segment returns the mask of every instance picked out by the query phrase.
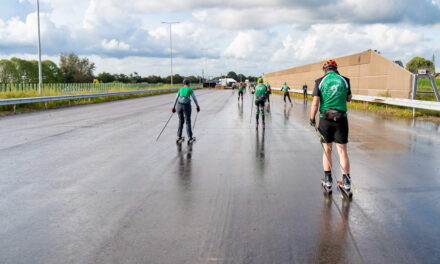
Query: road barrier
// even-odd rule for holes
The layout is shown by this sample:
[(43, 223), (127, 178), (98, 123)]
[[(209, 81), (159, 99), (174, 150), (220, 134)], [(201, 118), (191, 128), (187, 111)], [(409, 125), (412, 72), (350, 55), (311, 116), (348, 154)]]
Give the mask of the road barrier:
[[(353, 95), (352, 99), (356, 101), (363, 101), (367, 102), (385, 104), (406, 107), (416, 109), (422, 109), (429, 110), (440, 111), (440, 102), (430, 101), (417, 100), (409, 99), (404, 99), (387, 97), (373, 96), (357, 95)], [(297, 90), (292, 90), (291, 88), (290, 92), (298, 93), (303, 95), (303, 89)], [(281, 88), (275, 88), (275, 87), (271, 89), (277, 90), (281, 90)], [(309, 90), (307, 94), (312, 95), (312, 91)]]

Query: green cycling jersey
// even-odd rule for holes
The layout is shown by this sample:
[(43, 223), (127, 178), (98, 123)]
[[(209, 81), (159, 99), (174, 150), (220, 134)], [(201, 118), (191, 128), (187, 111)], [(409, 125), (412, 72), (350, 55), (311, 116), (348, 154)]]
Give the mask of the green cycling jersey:
[(351, 93), (349, 79), (340, 75), (335, 72), (328, 72), (324, 77), (317, 80), (315, 89), (313, 95), (320, 97), (320, 107), (319, 111), (322, 113), (326, 110), (330, 109), (337, 110), (345, 112), (347, 111), (347, 98)]
[(267, 95), (267, 89), (266, 85), (262, 84), (258, 84), (255, 88), (255, 96), (259, 97), (263, 97)]
[(180, 88), (178, 92), (179, 96), (184, 97), (189, 97), (192, 93), (193, 95), (193, 91), (192, 88), (188, 87), (189, 86), (185, 86), (181, 88)]

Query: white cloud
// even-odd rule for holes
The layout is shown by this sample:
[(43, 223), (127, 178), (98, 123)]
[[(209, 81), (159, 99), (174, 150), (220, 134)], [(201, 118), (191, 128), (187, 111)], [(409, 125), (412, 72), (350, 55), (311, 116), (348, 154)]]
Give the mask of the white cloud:
[[(24, 44), (31, 44), (36, 42), (37, 36), (36, 32), (37, 26), (37, 17), (36, 13), (32, 13), (27, 16), (25, 21), (21, 21), (18, 17), (14, 17), (7, 21), (0, 20), (0, 39), (2, 39), (2, 43), (4, 41), (9, 43)], [(44, 32), (44, 25), (41, 30)]]
[[(173, 26), (173, 51), (182, 72), (191, 71), (199, 74), (202, 67), (199, 62), (205, 53), (201, 50), (206, 48), (210, 72), (223, 72), (234, 67), (253, 73), (261, 73), (332, 57), (353, 53), (371, 48), (378, 49), (390, 58), (407, 58), (414, 55), (430, 57), (440, 42), (438, 31), (440, 27), (440, 0), (334, 0), (330, 1), (314, 0), (157, 0), (142, 1), (138, 0), (41, 0), (42, 6), (41, 20), (42, 24), (43, 51), (45, 55), (56, 55), (63, 52), (73, 52), (94, 58), (99, 61), (97, 71), (112, 69), (125, 72), (140, 71), (137, 67), (149, 67), (146, 71), (152, 70), (167, 74), (167, 62), (169, 54), (169, 26), (160, 24), (161, 21), (176, 20), (182, 23)], [(27, 54), (36, 52), (36, 13), (14, 18), (0, 16), (0, 52), (4, 54)], [(34, 6), (35, 0), (19, 0), (29, 2)], [(164, 62), (164, 67), (154, 66)], [(143, 64), (141, 57), (149, 63)]]
[(117, 39), (113, 39), (109, 41), (106, 39), (104, 39), (101, 43), (101, 45), (105, 50), (110, 51), (126, 51), (130, 49), (130, 45), (122, 41), (121, 42), (116, 40)]
[(427, 51), (427, 47), (421, 44), (424, 40), (423, 35), (414, 29), (404, 28), (397, 26), (380, 24), (370, 25), (352, 25), (348, 24), (332, 25), (325, 24), (321, 25), (313, 25), (304, 37), (296, 38), (292, 35), (287, 36), (283, 42), (283, 47), (277, 50), (272, 58), (272, 62), (286, 63), (294, 61), (300, 64), (306, 62), (311, 62), (358, 52), (369, 49), (377, 49), (383, 53), (391, 59), (407, 59), (411, 56)]
[(270, 38), (269, 35), (264, 33), (264, 32), (252, 30), (253, 31), (239, 32), (235, 38), (231, 43), (226, 49), (224, 53), (225, 56), (234, 58), (241, 59), (247, 58), (256, 53), (257, 53), (257, 49), (261, 49)]

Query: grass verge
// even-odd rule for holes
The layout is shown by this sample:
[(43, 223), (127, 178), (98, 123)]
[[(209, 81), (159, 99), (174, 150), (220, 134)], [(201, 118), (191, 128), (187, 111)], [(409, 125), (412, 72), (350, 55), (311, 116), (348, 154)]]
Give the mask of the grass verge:
[[(386, 116), (392, 116), (411, 119), (413, 118), (413, 112), (412, 108), (403, 107), (377, 103), (373, 103), (360, 101), (353, 101), (347, 104), (349, 109), (360, 110), (371, 112), (381, 115)], [(416, 109), (416, 116), (418, 120), (429, 121), (433, 122), (440, 123), (440, 111), (427, 110), (421, 109)], [(291, 93), (291, 96), (302, 99), (304, 95), (296, 93)], [(273, 90), (274, 93), (283, 94), (283, 92)], [(312, 96), (308, 95), (308, 100), (312, 100)]]
[[(53, 101), (45, 103), (36, 103), (16, 105), (15, 113), (14, 110), (14, 105), (0, 106), (0, 116), (5, 116), (13, 114), (29, 112), (33, 112), (46, 109), (53, 109), (72, 106), (79, 105), (92, 104), (113, 101), (135, 98), (145, 97), (169, 93), (173, 93), (176, 91), (162, 91), (160, 92), (156, 92), (139, 94), (125, 95), (110, 96), (91, 98), (69, 100), (59, 101)], [(24, 97), (32, 97), (32, 91), (27, 91), (22, 94), (18, 93), (14, 93), (14, 97), (5, 97), (8, 98), (15, 98), (16, 95), (17, 98)], [(118, 92), (118, 90), (112, 90), (108, 92)], [(58, 93), (53, 95), (59, 95)], [(51, 96), (49, 95), (45, 94), (47, 96)]]

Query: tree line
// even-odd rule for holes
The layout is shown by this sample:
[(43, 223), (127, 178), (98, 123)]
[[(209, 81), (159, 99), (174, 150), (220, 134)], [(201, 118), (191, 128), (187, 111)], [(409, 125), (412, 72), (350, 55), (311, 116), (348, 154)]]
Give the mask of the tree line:
[[(125, 83), (171, 83), (171, 76), (162, 77), (157, 75), (141, 76), (136, 72), (129, 74), (115, 74), (104, 72), (94, 75), (94, 72), (96, 68), (94, 63), (85, 57), (81, 58), (73, 53), (68, 54), (61, 54), (59, 64), (49, 60), (42, 61), (42, 74), (44, 83), (88, 83), (92, 82), (96, 79), (104, 83), (116, 82)], [(0, 83), (38, 83), (39, 79), (38, 74), (38, 62), (35, 60), (26, 60), (14, 57), (13, 58), (0, 60)], [(201, 76), (182, 76), (176, 73), (173, 77), (173, 83), (182, 83), (184, 79), (188, 79), (192, 83), (198, 83), (203, 81)], [(238, 81), (244, 81), (247, 79), (256, 80), (256, 77), (248, 76), (231, 71), (227, 75), (215, 77), (214, 79), (225, 78), (223, 77), (233, 78)]]
[[(54, 62), (50, 60), (42, 60), (42, 74), (44, 83), (74, 83), (72, 82), (81, 83), (92, 82), (94, 78), (93, 73), (96, 65), (87, 58), (80, 58), (74, 54), (61, 54), (60, 59), (59, 66)], [(34, 60), (26, 60), (14, 57), (13, 58), (0, 60), (0, 83), (37, 83), (39, 79), (38, 68), (38, 61)]]

